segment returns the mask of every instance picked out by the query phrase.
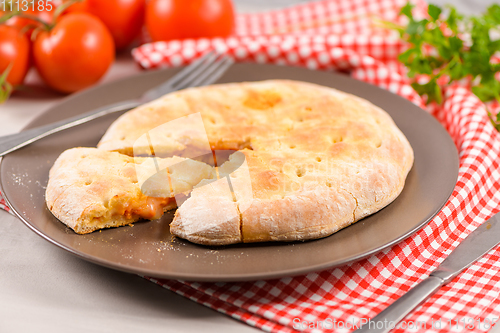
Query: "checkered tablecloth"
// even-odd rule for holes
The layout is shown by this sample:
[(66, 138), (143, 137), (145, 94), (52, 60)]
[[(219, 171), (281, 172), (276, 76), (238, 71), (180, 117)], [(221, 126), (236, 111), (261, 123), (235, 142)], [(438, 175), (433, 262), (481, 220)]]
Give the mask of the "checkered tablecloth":
[[(459, 178), (451, 198), (439, 214), (424, 228), (408, 239), (369, 258), (338, 268), (275, 280), (238, 283), (203, 283), (150, 279), (168, 289), (265, 331), (286, 332), (295, 330), (345, 332), (352, 331), (354, 326), (373, 317), (424, 278), (473, 230), (500, 209), (500, 135), (490, 123), (485, 106), (464, 85), (445, 86), (446, 98), (442, 107), (434, 105), (427, 108), (449, 132), (459, 150), (460, 158)], [(405, 0), (325, 0), (265, 13), (238, 15), (235, 34), (228, 38), (205, 39), (147, 43), (134, 50), (133, 55), (138, 64), (146, 69), (185, 65), (211, 48), (231, 55), (237, 60), (308, 67), (312, 69), (349, 71), (354, 78), (374, 84), (406, 98), (426, 109), (422, 100), (410, 86), (403, 67), (397, 62), (396, 57), (405, 47), (396, 34), (379, 27), (377, 20), (399, 20), (398, 13)], [(500, 316), (500, 249), (491, 252), (452, 281), (405, 319), (398, 331), (438, 332), (465, 331), (479, 332), (488, 331)], [(426, 3), (417, 1), (416, 15), (425, 15)], [(495, 111), (499, 105), (489, 105)]]
[[(442, 107), (434, 105), (426, 108), (448, 131), (457, 146), (460, 156), (460, 168), (458, 182), (449, 201), (430, 223), (411, 237), (375, 255), (349, 265), (304, 275), (273, 280), (235, 283), (200, 283), (146, 278), (185, 297), (263, 330), (275, 332), (290, 332), (296, 330), (310, 332), (349, 332), (358, 324), (372, 318), (429, 274), (469, 233), (500, 209), (500, 135), (491, 124), (484, 104), (475, 97), (466, 86), (456, 84), (445, 88), (446, 96)], [(238, 15), (235, 34), (228, 38), (190, 40), (148, 43), (133, 50), (134, 59), (145, 69), (185, 65), (212, 48), (232, 55), (236, 60), (299, 66), (320, 70), (340, 70), (350, 72), (354, 78), (374, 84), (406, 98), (426, 109), (422, 100), (410, 86), (403, 67), (396, 60), (398, 53), (406, 47), (394, 33), (380, 28), (376, 20), (398, 20), (398, 13), (405, 0), (325, 0), (271, 12)], [(407, 317), (398, 332), (457, 332), (464, 331), (479, 332), (488, 331), (500, 316), (500, 249), (488, 254), (457, 277)], [(424, 15), (426, 3), (418, 1), (416, 9)], [(491, 110), (497, 110), (499, 105), (489, 105)]]

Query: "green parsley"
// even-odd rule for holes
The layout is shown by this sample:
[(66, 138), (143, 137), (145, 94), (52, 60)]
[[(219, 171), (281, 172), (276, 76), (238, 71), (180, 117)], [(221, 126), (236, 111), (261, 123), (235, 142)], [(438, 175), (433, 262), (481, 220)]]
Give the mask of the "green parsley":
[[(495, 78), (495, 74), (500, 71), (500, 64), (492, 62), (492, 56), (500, 51), (500, 38), (494, 34), (499, 34), (500, 22), (500, 5), (496, 4), (491, 5), (484, 14), (477, 16), (465, 16), (458, 13), (455, 7), (447, 5), (445, 9), (433, 4), (428, 4), (428, 17), (419, 20), (413, 17), (413, 5), (408, 3), (400, 10), (400, 15), (406, 16), (409, 20), (407, 26), (400, 26), (393, 23), (387, 23), (388, 27), (399, 31), (401, 38), (409, 44), (409, 48), (400, 54), (398, 58), (408, 69), (408, 77), (413, 78), (412, 87), (422, 96), (426, 96), (427, 103), (436, 102), (441, 105), (443, 98), (443, 93), (439, 83), (441, 78), (449, 83), (463, 79), (470, 79), (472, 84), (472, 92), (484, 102), (495, 100), (500, 101), (500, 82)], [(422, 74), (428, 75), (429, 80), (425, 83), (418, 83), (414, 77)], [(500, 131), (500, 112), (492, 121), (496, 128)]]

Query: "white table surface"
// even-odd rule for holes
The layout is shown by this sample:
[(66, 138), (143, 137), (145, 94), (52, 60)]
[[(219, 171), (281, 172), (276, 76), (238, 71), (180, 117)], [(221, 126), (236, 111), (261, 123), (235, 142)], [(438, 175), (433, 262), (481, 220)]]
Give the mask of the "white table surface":
[[(35, 332), (39, 333), (80, 332), (211, 332), (254, 332), (258, 330), (177, 295), (138, 276), (116, 271), (89, 263), (70, 254), (45, 241), (27, 228), (16, 218), (0, 210), (0, 332)], [(17, 132), (33, 119), (61, 100), (62, 96), (45, 89), (33, 70), (28, 76), (27, 82), (33, 90), (13, 95), (6, 104), (0, 105), (0, 136)], [(101, 83), (108, 82), (132, 75), (140, 71), (127, 54), (121, 54)], [(300, 0), (234, 0), (238, 12), (277, 8), (301, 2)], [(464, 13), (477, 13), (493, 1), (489, 0), (461, 1), (452, 2)], [(433, 3), (444, 4), (444, 0), (440, 0)], [(500, 327), (491, 331), (500, 333)]]

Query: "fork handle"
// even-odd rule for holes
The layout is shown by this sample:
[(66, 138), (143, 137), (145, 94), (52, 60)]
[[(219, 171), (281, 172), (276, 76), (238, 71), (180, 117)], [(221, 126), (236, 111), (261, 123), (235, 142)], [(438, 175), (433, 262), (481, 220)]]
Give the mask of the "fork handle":
[(79, 125), (112, 113), (129, 110), (140, 105), (139, 101), (130, 100), (111, 104), (89, 112), (67, 119), (14, 134), (0, 137), (0, 157), (16, 150), (54, 133)]

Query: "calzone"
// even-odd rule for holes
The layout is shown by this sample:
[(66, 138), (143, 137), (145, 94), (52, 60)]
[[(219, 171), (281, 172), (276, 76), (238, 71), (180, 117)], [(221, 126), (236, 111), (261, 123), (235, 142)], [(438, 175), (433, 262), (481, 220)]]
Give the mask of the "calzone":
[[(170, 228), (173, 234), (199, 244), (218, 245), (247, 242), (308, 240), (327, 236), (387, 206), (401, 193), (414, 160), (413, 151), (407, 139), (384, 110), (363, 99), (331, 88), (309, 83), (287, 80), (221, 84), (175, 92), (125, 113), (112, 124), (98, 144), (98, 150), (115, 152), (117, 159), (132, 156), (153, 157), (172, 158), (176, 156), (189, 159), (206, 153), (207, 149), (215, 152), (238, 151), (224, 159), (215, 157), (217, 166), (208, 174), (196, 178), (188, 198), (179, 207)], [(134, 216), (145, 217), (141, 212), (149, 206), (137, 191), (132, 201)], [(121, 178), (110, 183), (105, 198), (132, 185)], [(114, 210), (102, 203), (100, 216), (123, 219), (120, 214), (114, 215)], [(64, 214), (71, 215), (74, 222), (83, 213), (65, 205)], [(72, 182), (85, 182), (85, 175), (73, 175)], [(111, 163), (102, 159), (103, 169)], [(203, 124), (192, 121), (196, 115)], [(61, 184), (59, 191), (70, 184)], [(161, 205), (169, 207), (168, 200)], [(178, 120), (175, 126), (167, 125)]]

